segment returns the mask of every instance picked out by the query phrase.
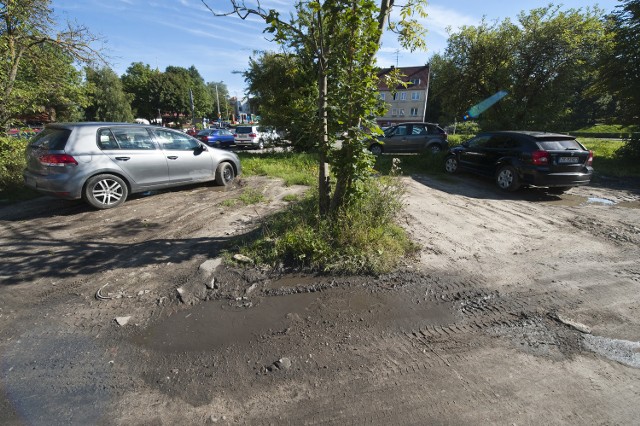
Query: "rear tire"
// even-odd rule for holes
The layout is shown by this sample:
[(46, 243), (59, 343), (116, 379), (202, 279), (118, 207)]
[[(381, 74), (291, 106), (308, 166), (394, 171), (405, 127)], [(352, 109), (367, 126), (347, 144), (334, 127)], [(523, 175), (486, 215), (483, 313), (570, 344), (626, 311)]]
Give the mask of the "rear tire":
[(126, 199), (128, 195), (128, 188), (126, 183), (118, 176), (107, 174), (102, 174), (91, 177), (85, 185), (83, 192), (83, 200), (96, 209), (108, 209), (116, 207), (123, 203)]
[(220, 186), (228, 186), (234, 181), (235, 177), (235, 171), (233, 167), (230, 163), (226, 162), (221, 162), (218, 166), (216, 170), (215, 177), (215, 183)]
[(505, 191), (511, 192), (515, 191), (520, 188), (520, 182), (517, 171), (514, 167), (506, 165), (500, 168), (496, 175), (496, 182), (499, 188)]

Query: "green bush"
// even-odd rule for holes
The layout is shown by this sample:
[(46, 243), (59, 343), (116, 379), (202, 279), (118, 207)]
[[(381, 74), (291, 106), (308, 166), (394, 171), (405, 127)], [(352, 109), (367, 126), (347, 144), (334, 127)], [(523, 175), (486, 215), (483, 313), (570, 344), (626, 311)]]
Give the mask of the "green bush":
[(303, 199), (294, 203), (285, 211), (277, 213), (266, 221), (261, 230), (261, 236), (256, 240), (247, 243), (240, 248), (241, 252), (255, 259), (257, 263), (327, 272), (350, 274), (368, 273), (378, 274), (390, 271), (415, 250), (415, 246), (410, 240), (403, 229), (395, 224), (396, 216), (401, 209), (403, 189), (398, 179), (394, 177), (383, 177), (369, 180), (363, 185), (360, 197), (349, 205), (335, 218), (320, 219), (317, 213), (318, 196), (316, 191), (312, 191)]
[(11, 137), (0, 137), (0, 193), (2, 193), (3, 197), (7, 196), (11, 197), (24, 191), (23, 180), (22, 173), (25, 167), (25, 150), (28, 143), (28, 139), (22, 139)]

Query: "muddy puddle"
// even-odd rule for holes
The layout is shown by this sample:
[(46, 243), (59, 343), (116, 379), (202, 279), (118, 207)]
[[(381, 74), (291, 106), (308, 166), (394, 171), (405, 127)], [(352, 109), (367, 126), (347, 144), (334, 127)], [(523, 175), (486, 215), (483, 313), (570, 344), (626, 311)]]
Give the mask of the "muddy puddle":
[(189, 310), (177, 313), (154, 325), (133, 338), (133, 343), (156, 351), (173, 353), (209, 351), (223, 349), (231, 346), (248, 344), (260, 336), (277, 334), (295, 326), (297, 322), (306, 321), (311, 323), (340, 321), (350, 324), (361, 324), (386, 328), (409, 327), (416, 329), (430, 325), (445, 325), (455, 322), (452, 310), (448, 306), (411, 299), (408, 295), (393, 293), (369, 293), (362, 291), (324, 291), (312, 293), (302, 293), (253, 299), (250, 307), (240, 307), (243, 302), (213, 301), (202, 303)]
[(556, 200), (545, 201), (545, 204), (572, 207), (584, 205), (605, 206), (611, 206), (636, 209), (640, 208), (640, 201), (631, 201), (617, 202), (610, 199), (598, 197), (588, 197), (565, 194)]

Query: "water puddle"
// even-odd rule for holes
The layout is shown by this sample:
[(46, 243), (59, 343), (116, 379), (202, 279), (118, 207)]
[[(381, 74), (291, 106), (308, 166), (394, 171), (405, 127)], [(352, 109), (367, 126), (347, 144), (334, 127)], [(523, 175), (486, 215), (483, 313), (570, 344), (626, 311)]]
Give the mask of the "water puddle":
[[(157, 351), (170, 353), (211, 351), (235, 345), (248, 344), (258, 336), (269, 336), (283, 332), (301, 321), (308, 321), (313, 324), (324, 321), (373, 325), (384, 327), (393, 327), (397, 326), (419, 328), (429, 325), (445, 325), (456, 321), (448, 306), (425, 302), (418, 303), (408, 295), (396, 293), (372, 293), (358, 290), (350, 292), (340, 291), (327, 291), (312, 293), (300, 293), (283, 296), (267, 297), (253, 300), (253, 305), (249, 308), (230, 305), (228, 301), (218, 301), (202, 303), (189, 310), (181, 311), (150, 327), (141, 334), (133, 337), (133, 343)], [(293, 278), (290, 285), (297, 286)]]
[(589, 197), (586, 202), (590, 204), (598, 204), (602, 205), (611, 206), (616, 204), (617, 203), (613, 201), (608, 199), (596, 197)]
[(586, 348), (594, 352), (611, 360), (636, 368), (640, 368), (640, 342), (636, 342), (621, 340), (607, 338), (599, 336), (585, 335), (584, 338), (584, 344)]
[(640, 208), (640, 201), (626, 201), (618, 202), (610, 199), (599, 197), (587, 197), (568, 194), (563, 194), (563, 195), (553, 200), (544, 201), (544, 204), (559, 206), (574, 207), (585, 205), (614, 206), (619, 207), (636, 209)]

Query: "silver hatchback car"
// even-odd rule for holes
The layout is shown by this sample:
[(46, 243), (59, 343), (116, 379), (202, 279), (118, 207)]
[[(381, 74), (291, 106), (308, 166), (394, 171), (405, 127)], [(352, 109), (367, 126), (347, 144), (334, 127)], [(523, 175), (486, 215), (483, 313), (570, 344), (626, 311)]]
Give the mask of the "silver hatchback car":
[(238, 156), (231, 152), (209, 147), (182, 132), (160, 127), (122, 123), (87, 123), (63, 123), (51, 124), (31, 140), (26, 151), (27, 166), (23, 174), (26, 186), (47, 194), (67, 199), (81, 199), (97, 209), (113, 208), (124, 202), (129, 194), (212, 180), (219, 185), (229, 185), (241, 172), (241, 165)]

